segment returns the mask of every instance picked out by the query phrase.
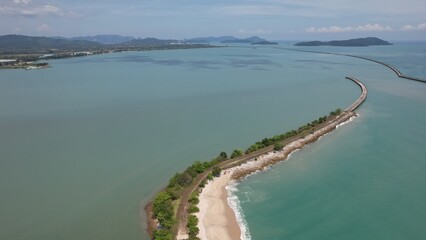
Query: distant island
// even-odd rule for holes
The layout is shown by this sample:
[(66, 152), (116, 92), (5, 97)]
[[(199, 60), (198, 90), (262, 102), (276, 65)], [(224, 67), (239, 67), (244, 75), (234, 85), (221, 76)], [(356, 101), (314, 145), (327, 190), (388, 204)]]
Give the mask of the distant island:
[(256, 36), (251, 37), (242, 39), (238, 39), (228, 40), (221, 41), (221, 43), (251, 43), (249, 44), (262, 41), (267, 41), (264, 39), (260, 38)]
[(371, 46), (388, 45), (392, 45), (391, 43), (375, 37), (368, 37), (366, 38), (361, 38), (345, 40), (339, 40), (325, 42), (319, 41), (300, 42), (293, 45), (295, 46), (343, 46), (358, 47)]
[(238, 38), (231, 36), (223, 36), (219, 37), (201, 37), (183, 40), (186, 42), (191, 43), (247, 43), (251, 44), (252, 43), (266, 41), (265, 39), (260, 38), (256, 36), (254, 36), (247, 38)]
[(275, 42), (272, 42), (264, 40), (262, 41), (260, 41), (251, 43), (251, 45), (276, 45), (279, 43)]

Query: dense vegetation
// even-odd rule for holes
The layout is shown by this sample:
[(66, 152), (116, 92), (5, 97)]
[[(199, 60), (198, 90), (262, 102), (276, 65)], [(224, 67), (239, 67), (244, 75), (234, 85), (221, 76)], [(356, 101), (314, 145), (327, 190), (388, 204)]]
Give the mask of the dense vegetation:
[(323, 42), (319, 41), (301, 42), (294, 44), (296, 46), (364, 46), (385, 45), (392, 45), (392, 44), (388, 42), (378, 38), (372, 37), (369, 37), (365, 38), (361, 38), (345, 40), (335, 41)]
[[(207, 176), (207, 179), (203, 179), (199, 185), (200, 189), (204, 187), (207, 181), (215, 177), (220, 176), (221, 170), (217, 165), (229, 158), (225, 152), (221, 152), (218, 156), (210, 161), (203, 162), (197, 161), (190, 166), (182, 173), (177, 173), (170, 179), (166, 189), (157, 194), (153, 201), (152, 213), (154, 218), (158, 220), (159, 225), (157, 230), (154, 231), (154, 239), (159, 240), (169, 240), (173, 239), (177, 230), (176, 227), (175, 211), (173, 202), (179, 200), (184, 190), (193, 184), (198, 175), (208, 170), (210, 171)], [(312, 130), (316, 126), (341, 113), (341, 108), (334, 111), (330, 112), (329, 116), (324, 116), (307, 124), (300, 127), (296, 130), (291, 130), (286, 133), (269, 138), (265, 138), (261, 141), (257, 142), (249, 147), (245, 152), (246, 154), (266, 147), (274, 145), (274, 150), (278, 151), (284, 148), (283, 141), (295, 136), (303, 132)], [(195, 216), (191, 214), (199, 211), (197, 204), (199, 203), (198, 192), (194, 191), (190, 196), (188, 200), (189, 204), (188, 210), (189, 216), (187, 226), (188, 230), (189, 240), (198, 240), (199, 229), (197, 228), (198, 220)], [(244, 155), (243, 151), (237, 149), (232, 152), (231, 159)]]
[(242, 150), (238, 149), (235, 149), (232, 153), (230, 157), (232, 159), (243, 155), (243, 154)]
[[(104, 44), (99, 42), (75, 39), (69, 39), (57, 37), (38, 37), (18, 35), (4, 35), (0, 37), (0, 55), (4, 58), (17, 58), (21, 60), (21, 55), (26, 54), (27, 58), (33, 54), (39, 55), (37, 56), (31, 56), (35, 59), (44, 54), (53, 54), (54, 56), (48, 58), (57, 57), (63, 58), (75, 56), (66, 53), (72, 53), (84, 51), (88, 51), (97, 53), (113, 51), (133, 51), (152, 50), (175, 49), (198, 48), (202, 48), (213, 47), (205, 44), (197, 44), (183, 43), (178, 40), (167, 40), (152, 38), (136, 39), (132, 39), (128, 41), (112, 44)], [(81, 38), (85, 40), (89, 38)]]
[[(169, 240), (173, 239), (174, 234), (176, 231), (176, 224), (175, 213), (172, 202), (178, 200), (185, 189), (192, 184), (197, 175), (204, 172), (213, 166), (212, 172), (209, 173), (208, 178), (212, 178), (220, 175), (220, 169), (215, 165), (227, 159), (227, 155), (225, 152), (221, 152), (219, 156), (210, 161), (203, 162), (197, 161), (195, 162), (182, 173), (176, 173), (175, 176), (170, 179), (166, 189), (162, 191), (154, 198), (152, 212), (154, 218), (158, 220), (159, 225), (158, 229), (154, 231), (154, 239), (159, 240)], [(196, 217), (191, 215), (188, 224), (190, 239), (192, 240), (199, 239), (195, 236), (198, 234), (197, 220)], [(189, 209), (189, 213), (199, 212), (197, 205), (198, 203), (198, 193), (194, 192), (189, 199), (190, 204)], [(199, 187), (204, 187), (206, 182), (203, 180)]]
[[(327, 116), (323, 116), (311, 122), (298, 128), (297, 130), (292, 130), (287, 132), (283, 134), (277, 135), (270, 138), (265, 138), (262, 140), (257, 142), (249, 147), (245, 152), (247, 154), (256, 151), (265, 147), (271, 146), (274, 145), (274, 150), (278, 151), (279, 150), (283, 148), (278, 144), (285, 140), (289, 138), (293, 137), (299, 134), (300, 133), (313, 128), (322, 123), (326, 121), (328, 117)], [(341, 109), (337, 109), (334, 111), (330, 112), (329, 118), (337, 115), (341, 113)]]

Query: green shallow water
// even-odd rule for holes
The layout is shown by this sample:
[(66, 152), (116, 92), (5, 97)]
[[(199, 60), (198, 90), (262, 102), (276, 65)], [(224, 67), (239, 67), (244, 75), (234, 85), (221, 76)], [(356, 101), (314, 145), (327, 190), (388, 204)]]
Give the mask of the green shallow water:
[[(338, 107), (345, 108), (359, 96), (359, 88), (343, 77), (353, 75), (364, 81), (371, 92), (358, 119), (292, 156), (290, 160), (267, 172), (253, 176), (239, 186), (242, 204), (253, 239), (281, 239), (285, 237), (312, 239), (338, 232), (351, 234), (344, 236), (362, 237), (371, 232), (374, 239), (399, 236), (409, 230), (415, 237), (424, 236), (420, 224), (424, 219), (424, 179), (420, 173), (424, 168), (424, 120), (425, 89), (422, 84), (398, 80), (387, 69), (371, 63), (341, 57), (281, 51), (271, 48), (236, 48), (167, 51), (131, 52), (51, 61), (52, 68), (38, 71), (0, 71), (0, 239), (148, 239), (143, 229), (145, 218), (142, 208), (176, 171), (180, 171), (196, 160), (208, 160), (224, 150), (229, 152), (236, 148), (244, 148), (262, 138), (284, 132), (311, 121)], [(344, 230), (355, 222), (362, 222), (352, 232)], [(364, 227), (370, 222), (378, 222), (371, 228)], [(244, 203), (246, 195), (252, 198)], [(325, 210), (316, 213), (313, 208)], [(421, 67), (414, 71), (422, 73)]]

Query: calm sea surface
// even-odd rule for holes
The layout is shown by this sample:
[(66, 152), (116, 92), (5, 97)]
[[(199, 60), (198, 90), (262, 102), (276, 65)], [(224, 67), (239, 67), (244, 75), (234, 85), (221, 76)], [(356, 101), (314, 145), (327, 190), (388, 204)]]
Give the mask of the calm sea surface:
[[(370, 92), (367, 100), (359, 111), (360, 117), (312, 145), (292, 155), (290, 159), (266, 172), (252, 176), (238, 186), (238, 195), (253, 239), (424, 239), (426, 216), (426, 123), (426, 84), (396, 78), (390, 70), (378, 64), (346, 57), (286, 51), (267, 47), (229, 47), (229, 48), (121, 53), (51, 61), (52, 68), (34, 71), (0, 70), (0, 239), (86, 240), (147, 239), (144, 229), (145, 217), (142, 208), (153, 195), (164, 186), (172, 175), (197, 160), (209, 160), (222, 151), (229, 152), (236, 148), (244, 149), (257, 140), (296, 128), (337, 108), (345, 108), (359, 96), (359, 88), (343, 77), (352, 75), (365, 82)], [(321, 48), (321, 50), (362, 55), (385, 61), (395, 66), (408, 75), (426, 78), (426, 45), (401, 45), (382, 47), (358, 48)]]
[[(426, 187), (426, 84), (418, 83), (397, 78), (387, 69), (377, 64), (350, 59), (340, 58), (349, 65), (340, 68), (337, 73), (354, 75), (363, 81), (369, 89), (368, 99), (359, 110), (360, 116), (352, 122), (342, 127), (302, 150), (295, 153), (286, 161), (267, 171), (250, 177), (238, 186), (238, 195), (252, 239), (426, 239)], [(417, 76), (426, 79), (426, 46), (397, 45), (392, 47), (360, 48), (321, 48), (322, 51), (341, 52), (371, 57), (392, 64), (408, 75)]]

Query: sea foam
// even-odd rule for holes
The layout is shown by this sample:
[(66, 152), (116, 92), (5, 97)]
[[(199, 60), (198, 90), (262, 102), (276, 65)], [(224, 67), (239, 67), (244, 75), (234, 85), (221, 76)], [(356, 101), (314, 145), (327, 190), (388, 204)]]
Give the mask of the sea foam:
[(241, 237), (239, 237), (243, 240), (251, 240), (251, 237), (250, 232), (241, 207), (241, 203), (237, 196), (236, 197), (236, 192), (238, 192), (237, 185), (238, 185), (238, 181), (230, 181), (229, 185), (226, 188), (228, 195), (228, 199), (227, 197), (228, 204), (233, 211), (236, 217), (236, 219), (241, 231)]

